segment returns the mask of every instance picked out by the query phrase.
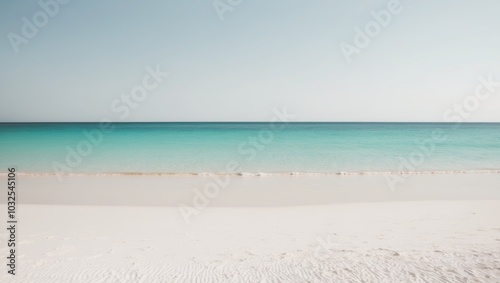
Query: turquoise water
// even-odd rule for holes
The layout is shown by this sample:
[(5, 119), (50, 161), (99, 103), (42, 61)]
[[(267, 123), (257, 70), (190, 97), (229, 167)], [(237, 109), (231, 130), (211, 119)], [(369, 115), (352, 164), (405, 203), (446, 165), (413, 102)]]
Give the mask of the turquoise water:
[[(249, 172), (283, 173), (292, 172), (314, 173), (404, 171), (491, 170), (500, 170), (500, 123), (463, 124), (459, 125), (435, 123), (299, 123), (281, 124), (259, 123), (127, 123), (113, 124), (114, 130), (104, 133), (96, 123), (61, 123), (56, 124), (0, 124), (0, 167), (17, 166), (19, 171), (26, 172), (47, 173), (59, 170), (69, 173), (147, 172), (152, 173), (226, 173), (228, 165), (237, 165), (236, 172)], [(90, 138), (83, 133), (91, 133)]]

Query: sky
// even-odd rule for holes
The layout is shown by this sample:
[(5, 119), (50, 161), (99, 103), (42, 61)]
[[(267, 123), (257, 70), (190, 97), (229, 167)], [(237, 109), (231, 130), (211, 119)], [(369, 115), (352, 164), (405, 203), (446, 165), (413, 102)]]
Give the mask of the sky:
[(96, 122), (104, 120), (118, 122), (153, 121), (270, 121), (277, 111), (287, 111), (297, 121), (335, 121), (468, 122), (500, 122), (500, 51), (500, 0), (458, 1), (446, 0), (334, 1), (260, 0), (122, 1), (43, 0), (39, 1), (0, 1), (0, 122)]

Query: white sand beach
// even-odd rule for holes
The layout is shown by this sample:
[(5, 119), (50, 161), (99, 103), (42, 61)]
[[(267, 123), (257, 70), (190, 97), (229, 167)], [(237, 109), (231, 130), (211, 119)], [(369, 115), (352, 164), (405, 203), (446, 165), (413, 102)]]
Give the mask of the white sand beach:
[[(20, 176), (18, 189), (17, 275), (7, 275), (5, 263), (0, 266), (0, 282), (343, 282), (500, 282), (500, 174), (451, 174), (447, 175), (411, 175), (394, 190), (390, 189), (383, 176), (267, 177), (231, 177), (230, 183), (208, 202), (208, 206), (191, 215), (188, 224), (179, 209), (179, 204), (191, 205), (194, 195), (193, 188), (201, 188), (213, 179), (209, 177), (96, 176), (68, 177), (60, 184), (54, 177)], [(2, 228), (0, 250), (5, 262), (7, 233)], [(6, 223), (5, 189), (0, 207), (2, 223)]]

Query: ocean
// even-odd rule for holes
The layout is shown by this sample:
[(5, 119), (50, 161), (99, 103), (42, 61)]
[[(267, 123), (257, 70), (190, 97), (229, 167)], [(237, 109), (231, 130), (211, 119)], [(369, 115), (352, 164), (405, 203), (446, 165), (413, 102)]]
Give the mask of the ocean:
[(107, 130), (98, 123), (0, 123), (0, 167), (5, 168), (15, 166), (19, 172), (32, 173), (62, 173), (213, 174), (268, 175), (277, 174), (360, 174), (386, 172), (433, 172), (500, 171), (500, 123), (468, 123), (458, 124), (434, 123), (115, 123)]

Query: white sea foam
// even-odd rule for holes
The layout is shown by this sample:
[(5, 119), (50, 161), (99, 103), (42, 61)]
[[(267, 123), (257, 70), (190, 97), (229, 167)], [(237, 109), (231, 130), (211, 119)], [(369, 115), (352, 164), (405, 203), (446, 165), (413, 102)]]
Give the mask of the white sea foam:
[[(422, 175), (445, 174), (500, 174), (500, 169), (489, 169), (487, 170), (445, 170), (423, 171), (370, 171), (348, 172), (344, 171), (336, 172), (239, 172), (235, 173), (219, 172), (102, 172), (98, 173), (90, 172), (66, 173), (61, 175), (66, 176), (170, 176), (174, 177), (191, 176), (207, 177), (214, 176), (226, 176), (249, 177), (262, 177), (285, 176), (303, 176), (307, 177), (318, 176), (348, 176), (371, 175)], [(56, 176), (56, 173), (50, 172), (18, 172), (17, 176)], [(0, 176), (5, 176), (9, 173), (1, 172)]]

